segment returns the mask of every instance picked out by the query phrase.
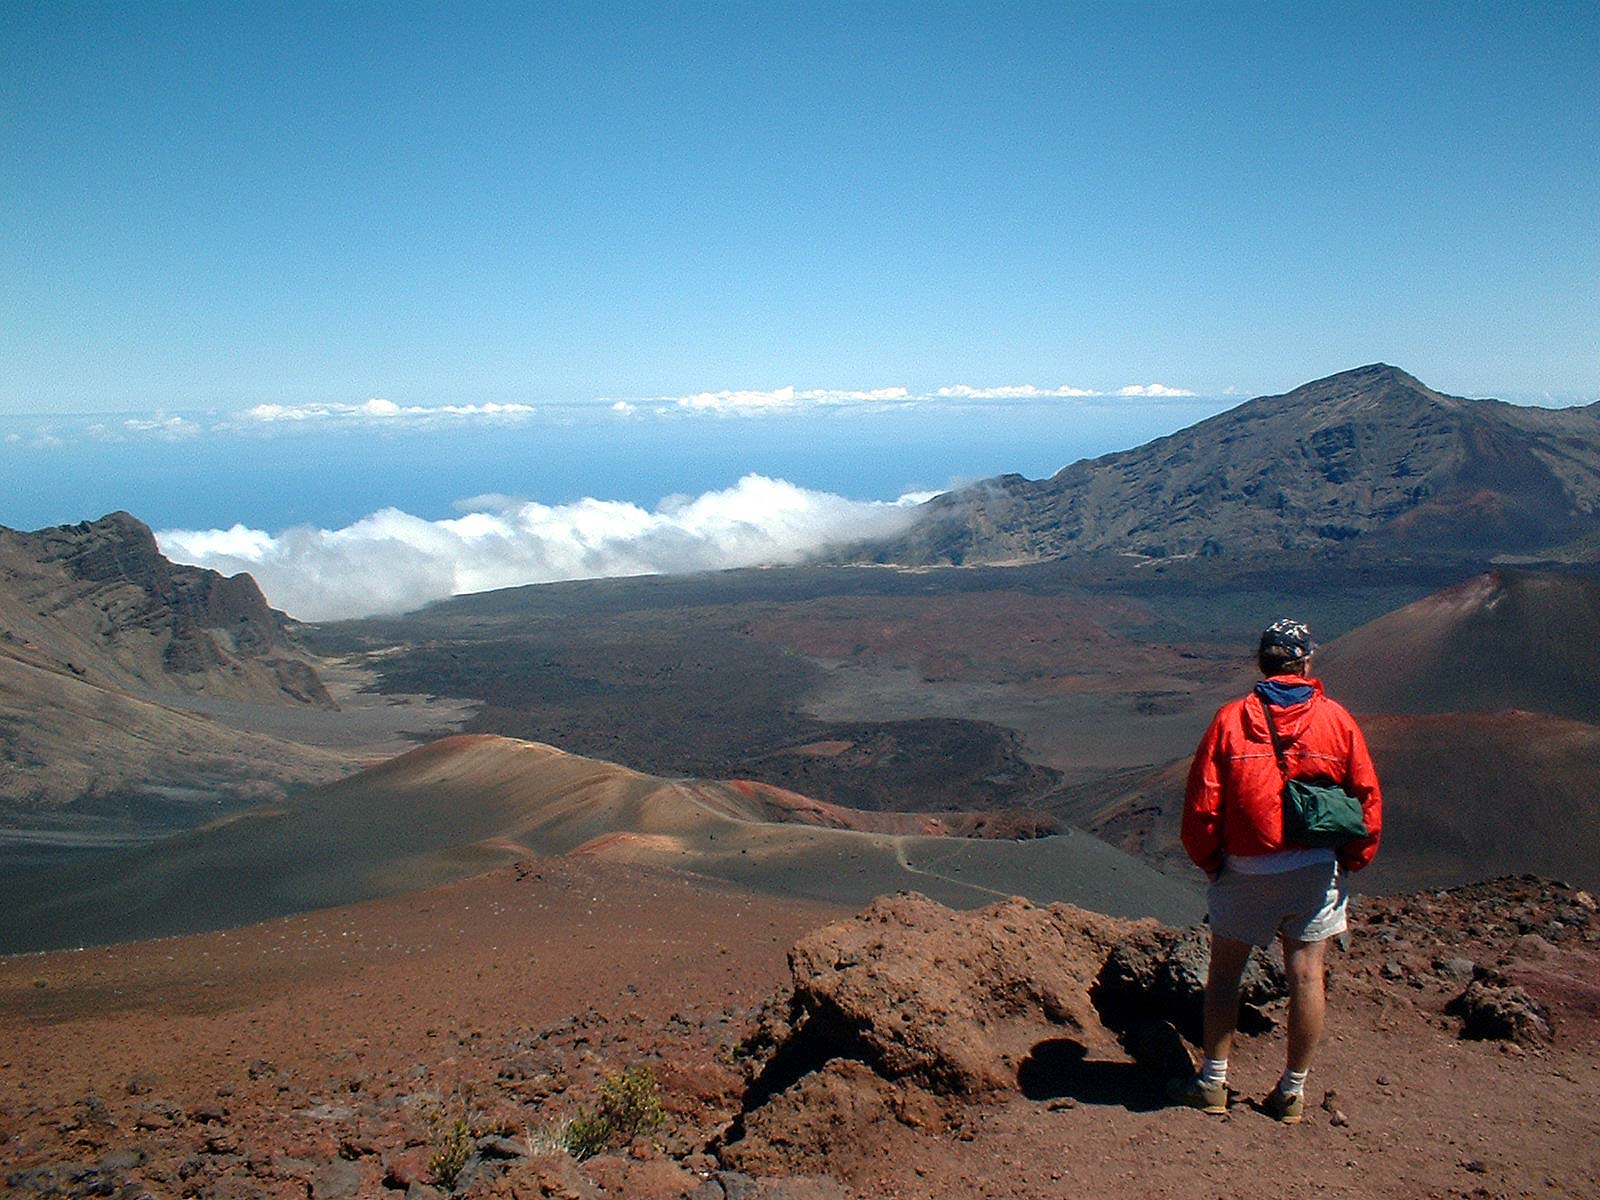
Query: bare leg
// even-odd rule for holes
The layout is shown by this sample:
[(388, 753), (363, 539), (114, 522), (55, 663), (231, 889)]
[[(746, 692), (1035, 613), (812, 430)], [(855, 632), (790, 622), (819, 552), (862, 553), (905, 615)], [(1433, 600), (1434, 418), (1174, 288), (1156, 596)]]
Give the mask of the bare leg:
[(1204, 1008), (1204, 1053), (1210, 1059), (1227, 1059), (1237, 1026), (1242, 976), (1252, 948), (1249, 943), (1213, 934)]
[(1326, 941), (1305, 942), (1282, 937), (1290, 994), (1287, 1064), (1291, 1071), (1304, 1071), (1309, 1069), (1313, 1055), (1322, 1038), (1325, 1021), (1325, 979), (1324, 970)]

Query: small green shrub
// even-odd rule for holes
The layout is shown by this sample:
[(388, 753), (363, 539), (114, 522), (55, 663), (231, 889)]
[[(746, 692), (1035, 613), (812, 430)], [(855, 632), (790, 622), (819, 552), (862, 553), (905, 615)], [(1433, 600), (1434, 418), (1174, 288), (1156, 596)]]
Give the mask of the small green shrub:
[(660, 1087), (650, 1067), (641, 1065), (605, 1077), (601, 1083), (599, 1101), (593, 1113), (580, 1107), (579, 1114), (560, 1131), (560, 1141), (569, 1154), (580, 1160), (587, 1159), (614, 1147), (628, 1143), (635, 1137), (655, 1132), (665, 1122), (666, 1116), (660, 1097)]
[(603, 1116), (580, 1108), (579, 1113), (560, 1130), (559, 1139), (564, 1150), (575, 1158), (581, 1161), (598, 1155), (611, 1147), (614, 1133), (613, 1127)]
[(474, 1144), (469, 1123), (464, 1115), (447, 1125), (438, 1136), (438, 1146), (429, 1161), (429, 1169), (437, 1182), (447, 1188), (453, 1188), (462, 1170), (473, 1152)]
[(655, 1132), (665, 1122), (666, 1114), (661, 1102), (659, 1085), (653, 1071), (646, 1065), (627, 1069), (619, 1075), (608, 1076), (602, 1083), (599, 1112), (610, 1120), (619, 1135), (628, 1141), (636, 1136)]

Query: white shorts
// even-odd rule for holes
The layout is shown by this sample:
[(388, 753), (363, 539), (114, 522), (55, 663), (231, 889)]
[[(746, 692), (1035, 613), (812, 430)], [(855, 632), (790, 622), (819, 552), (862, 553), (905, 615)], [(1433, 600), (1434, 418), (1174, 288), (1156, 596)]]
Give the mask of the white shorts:
[(1208, 907), (1213, 934), (1261, 947), (1268, 946), (1276, 935), (1303, 942), (1321, 941), (1346, 931), (1348, 894), (1337, 863), (1318, 863), (1276, 874), (1249, 874), (1224, 867), (1222, 874), (1208, 888)]

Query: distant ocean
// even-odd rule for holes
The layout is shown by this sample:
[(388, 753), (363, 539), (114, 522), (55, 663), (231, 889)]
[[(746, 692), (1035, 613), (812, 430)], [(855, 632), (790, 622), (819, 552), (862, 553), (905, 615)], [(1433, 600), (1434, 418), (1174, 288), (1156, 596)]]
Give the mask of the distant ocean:
[(275, 531), (297, 525), (337, 528), (387, 506), (430, 520), (455, 515), (455, 502), (490, 492), (558, 505), (589, 497), (653, 506), (663, 498), (725, 488), (751, 472), (855, 499), (890, 500), (906, 492), (935, 491), (999, 473), (1047, 476), (1070, 462), (1143, 443), (1227, 406), (1228, 401), (1190, 399), (1084, 408), (1069, 405), (1001, 406), (987, 412), (896, 411), (620, 419), (604, 409), (549, 409), (521, 422), (396, 429), (336, 428), (251, 434), (206, 432), (210, 415), (188, 415), (200, 432), (175, 442), (118, 432), (128, 416), (11, 417), (0, 420), (0, 524), (26, 529), (90, 519), (123, 508), (154, 527), (211, 528), (240, 524)]
[(124, 509), (156, 529), (169, 556), (228, 572), (250, 570), (277, 606), (312, 620), (407, 609), (458, 592), (575, 577), (681, 571), (797, 560), (828, 541), (888, 532), (910, 520), (909, 502), (919, 496), (1006, 472), (1043, 477), (1074, 461), (1141, 444), (1229, 406), (1227, 399), (1184, 399), (785, 412), (733, 416), (642, 412), (624, 416), (603, 407), (547, 408), (502, 418), (432, 415), (419, 407), (385, 417), (341, 411), (336, 418), (253, 423), (220, 413), (14, 418), (0, 422), (0, 524), (23, 529), (81, 521)]

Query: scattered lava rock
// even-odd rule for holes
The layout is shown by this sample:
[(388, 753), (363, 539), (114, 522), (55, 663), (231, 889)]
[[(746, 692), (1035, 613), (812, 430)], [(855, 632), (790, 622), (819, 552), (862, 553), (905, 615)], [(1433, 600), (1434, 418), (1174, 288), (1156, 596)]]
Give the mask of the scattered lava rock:
[[(1131, 1054), (1141, 1059), (1134, 1046), (1149, 1039), (1148, 1026), (1172, 1023), (1189, 1042), (1201, 1042), (1205, 985), (1210, 955), (1209, 936), (1202, 925), (1176, 931), (1157, 927), (1140, 930), (1114, 946), (1102, 967), (1091, 995), (1105, 1025), (1121, 1033)], [(1280, 963), (1258, 950), (1252, 954), (1242, 982), (1240, 1031), (1251, 1035), (1271, 1031), (1277, 1021), (1268, 1008), (1288, 996), (1287, 980)]]
[(1462, 1018), (1461, 1036), (1468, 1039), (1509, 1041), (1526, 1046), (1550, 1042), (1553, 1037), (1553, 1027), (1548, 1010), (1524, 989), (1491, 972), (1483, 972), (1468, 985), (1464, 992), (1447, 1006), (1447, 1012)]
[[(1394, 996), (1399, 981), (1423, 1010), (1458, 1017), (1463, 1038), (1500, 1041), (1509, 1051), (1559, 1040), (1582, 1042), (1600, 1032), (1600, 987), (1594, 983), (1594, 968), (1600, 961), (1600, 921), (1592, 895), (1563, 883), (1527, 875), (1499, 878), (1445, 890), (1388, 897), (1362, 897), (1350, 962), (1352, 982)], [(1401, 963), (1401, 979), (1395, 981), (1385, 969), (1389, 962)]]

